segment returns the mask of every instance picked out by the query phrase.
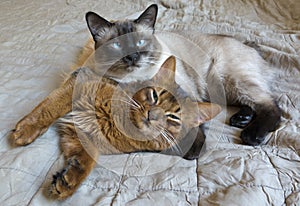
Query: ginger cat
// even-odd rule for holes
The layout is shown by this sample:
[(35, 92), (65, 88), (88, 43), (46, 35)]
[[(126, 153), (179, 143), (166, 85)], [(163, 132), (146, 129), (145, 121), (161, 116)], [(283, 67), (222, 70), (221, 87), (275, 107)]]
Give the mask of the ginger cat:
[[(189, 130), (202, 124), (217, 115), (221, 110), (220, 106), (212, 103), (196, 102), (190, 99), (187, 95), (175, 81), (176, 57), (170, 56), (151, 80), (120, 84), (110, 79), (98, 77), (93, 70), (84, 67), (76, 70), (66, 82), (56, 91), (51, 94), (29, 114), (19, 121), (11, 135), (13, 142), (17, 145), (26, 145), (30, 143), (47, 130), (49, 126), (57, 120), (58, 131), (61, 137), (60, 144), (65, 160), (65, 167), (54, 176), (50, 189), (50, 196), (59, 199), (63, 199), (73, 194), (92, 170), (100, 154), (115, 154), (145, 151), (161, 151), (172, 148), (181, 152), (177, 142), (183, 139)], [(74, 91), (73, 98), (67, 96), (72, 95), (71, 91)]]

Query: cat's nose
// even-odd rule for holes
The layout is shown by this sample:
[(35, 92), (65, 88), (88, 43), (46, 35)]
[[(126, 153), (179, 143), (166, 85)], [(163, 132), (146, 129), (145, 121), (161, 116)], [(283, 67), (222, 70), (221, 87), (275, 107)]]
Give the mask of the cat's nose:
[(132, 54), (131, 54), (124, 57), (123, 56), (123, 61), (129, 66), (135, 65), (140, 58), (140, 54), (137, 52)]
[(160, 108), (151, 108), (148, 112), (148, 119), (149, 121), (154, 120), (158, 120), (163, 119), (164, 115), (163, 114), (163, 110)]

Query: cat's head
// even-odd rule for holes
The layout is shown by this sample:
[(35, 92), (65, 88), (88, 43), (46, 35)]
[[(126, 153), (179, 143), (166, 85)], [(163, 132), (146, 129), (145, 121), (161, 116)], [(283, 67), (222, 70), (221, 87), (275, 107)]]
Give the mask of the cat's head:
[(95, 42), (95, 60), (101, 65), (97, 67), (104, 67), (108, 65), (109, 69), (105, 75), (118, 79), (122, 78), (129, 73), (140, 70), (138, 68), (146, 67), (152, 64), (154, 64), (153, 59), (160, 55), (155, 51), (159, 51), (160, 46), (154, 36), (154, 27), (156, 20), (158, 7), (154, 4), (146, 9), (137, 19), (130, 19), (115, 21), (109, 21), (93, 12), (88, 12), (86, 15), (87, 24)]
[(131, 93), (126, 91), (128, 97), (133, 97), (130, 99), (131, 105), (129, 114), (131, 123), (133, 124), (135, 128), (130, 128), (131, 132), (130, 136), (138, 136), (137, 132), (147, 139), (155, 139), (158, 141), (166, 143), (166, 148), (160, 148), (165, 150), (168, 146), (177, 144), (178, 140), (184, 137), (185, 133), (190, 129), (198, 126), (208, 121), (220, 113), (221, 109), (219, 105), (212, 103), (193, 101), (181, 88), (175, 81), (175, 77), (176, 61), (174, 56), (170, 56), (163, 64), (159, 70), (152, 79), (147, 82), (143, 81), (139, 82), (141, 84), (131, 83), (124, 87), (122, 87), (137, 91)]

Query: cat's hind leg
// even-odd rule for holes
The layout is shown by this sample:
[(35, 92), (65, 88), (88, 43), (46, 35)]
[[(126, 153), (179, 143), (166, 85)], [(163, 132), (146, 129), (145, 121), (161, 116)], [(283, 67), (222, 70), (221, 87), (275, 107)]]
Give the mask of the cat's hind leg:
[(265, 137), (269, 132), (274, 131), (280, 122), (281, 115), (281, 111), (277, 104), (273, 102), (272, 104), (256, 104), (255, 106), (256, 116), (252, 122), (241, 132), (241, 138), (246, 144), (256, 146), (256, 145), (260, 145), (265, 139)]
[[(50, 197), (57, 199), (64, 199), (68, 197), (74, 193), (80, 185), (90, 173), (94, 167), (95, 161), (91, 154), (87, 152), (85, 147), (81, 143), (77, 135), (75, 130), (66, 127), (64, 133), (61, 138), (61, 148), (65, 158), (66, 163), (63, 169), (55, 174), (51, 183), (49, 193)], [(96, 157), (96, 155), (93, 156)]]
[(64, 199), (68, 197), (74, 193), (77, 189), (79, 186), (88, 175), (94, 166), (94, 161), (86, 152), (82, 152), (67, 159), (67, 163), (63, 169), (59, 172), (56, 173), (58, 174), (53, 175), (53, 180), (51, 184), (50, 191), (50, 196), (57, 199)]
[[(205, 139), (206, 139), (205, 135), (203, 131), (204, 129), (202, 125), (198, 128), (194, 128), (191, 130), (196, 130), (197, 132), (196, 137), (193, 143), (187, 152), (183, 157), (183, 158), (188, 160), (192, 160), (196, 159), (200, 157), (202, 153), (200, 152), (205, 151), (206, 147), (205, 146)], [(187, 136), (191, 134), (190, 133), (185, 137), (185, 139), (190, 137)], [(193, 137), (195, 134), (190, 135)], [(193, 139), (192, 137), (191, 139)]]
[[(255, 84), (255, 81), (250, 81), (251, 78), (249, 76), (248, 80), (239, 85), (236, 96), (237, 96), (239, 105), (246, 106), (241, 111), (231, 117), (231, 125), (241, 127), (246, 126), (241, 133), (241, 138), (245, 144), (256, 146), (264, 142), (266, 135), (270, 132), (276, 129), (280, 121), (281, 115), (281, 111), (271, 94), (266, 85), (259, 84)], [(247, 123), (247, 117), (250, 120)]]

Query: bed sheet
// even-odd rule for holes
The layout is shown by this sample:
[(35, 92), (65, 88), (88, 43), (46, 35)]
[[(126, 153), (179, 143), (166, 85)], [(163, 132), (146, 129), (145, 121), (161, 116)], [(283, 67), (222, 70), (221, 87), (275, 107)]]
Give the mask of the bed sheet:
[[(138, 0), (127, 1), (121, 0), (110, 1), (100, 0), (33, 1), (25, 0), (5, 0), (0, 2), (0, 21), (1, 25), (0, 52), (0, 178), (0, 205), (149, 205), (300, 205), (300, 60), (299, 56), (300, 42), (300, 1), (288, 0), (251, 0), (247, 1), (239, 0), (209, 1), (167, 0), (154, 1)], [(269, 135), (269, 140), (266, 145), (255, 147), (242, 145), (239, 136), (240, 130), (229, 126), (217, 118), (213, 120), (218, 127), (207, 136), (207, 152), (197, 160), (188, 161), (179, 157), (160, 154), (143, 153), (101, 156), (97, 166), (73, 196), (64, 201), (55, 201), (47, 199), (44, 194), (47, 186), (51, 181), (53, 174), (62, 167), (63, 159), (58, 146), (58, 137), (54, 128), (50, 128), (44, 135), (33, 143), (25, 147), (12, 148), (7, 141), (7, 136), (18, 120), (33, 109), (40, 101), (63, 81), (64, 74), (68, 73), (89, 36), (84, 18), (86, 11), (94, 11), (109, 19), (119, 19), (143, 10), (151, 3), (158, 3), (159, 11), (156, 30), (196, 30), (202, 33), (222, 34), (233, 36), (241, 41), (255, 41), (260, 47), (265, 59), (280, 71), (282, 78), (272, 85), (283, 113), (282, 122), (279, 129)], [(230, 116), (237, 108), (232, 108), (227, 111), (223, 111), (223, 115)]]

